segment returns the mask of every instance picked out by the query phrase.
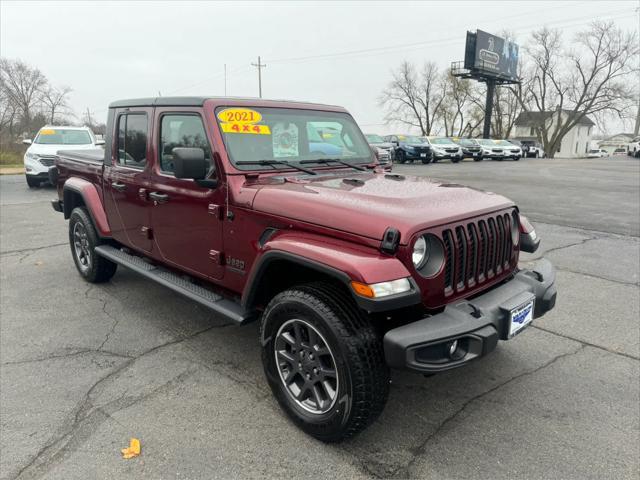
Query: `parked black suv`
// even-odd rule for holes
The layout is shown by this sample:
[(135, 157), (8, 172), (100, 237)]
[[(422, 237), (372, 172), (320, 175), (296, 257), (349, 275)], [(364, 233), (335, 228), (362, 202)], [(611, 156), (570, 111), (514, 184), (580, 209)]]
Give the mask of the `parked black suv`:
[(454, 141), (459, 145), (460, 145), (463, 151), (463, 158), (471, 158), (475, 161), (480, 161), (483, 159), (482, 148), (478, 141), (474, 139), (464, 138), (454, 138)]
[(422, 141), (419, 137), (410, 135), (398, 134), (384, 136), (385, 141), (392, 143), (394, 145), (393, 150), (393, 160), (400, 163), (412, 162), (418, 160), (425, 164), (429, 164), (432, 160), (433, 154), (430, 146)]

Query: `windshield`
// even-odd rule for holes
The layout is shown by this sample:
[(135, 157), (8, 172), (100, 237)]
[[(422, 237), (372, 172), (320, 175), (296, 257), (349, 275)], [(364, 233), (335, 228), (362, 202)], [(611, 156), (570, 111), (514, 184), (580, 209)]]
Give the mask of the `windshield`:
[(460, 139), (456, 142), (459, 143), (460, 145), (467, 146), (477, 146), (477, 142), (475, 140), (469, 139)]
[(478, 139), (478, 142), (482, 145), (490, 146), (494, 146), (496, 145), (496, 141), (491, 139)]
[(454, 142), (450, 139), (446, 137), (433, 137), (429, 139), (431, 144), (437, 144), (435, 145), (442, 144), (450, 144)]
[(506, 140), (498, 140), (497, 139), (496, 144), (502, 146), (507, 146), (509, 147), (518, 146)]
[(221, 108), (216, 109), (216, 115), (230, 160), (238, 169), (245, 170), (285, 168), (287, 166), (248, 165), (244, 162), (257, 162), (265, 160), (276, 160), (294, 164), (304, 161), (331, 158), (351, 163), (374, 163), (373, 154), (366, 140), (350, 115), (346, 113), (296, 109), (257, 107), (239, 108)]
[(400, 142), (402, 142), (410, 144), (420, 144), (425, 143), (425, 141), (419, 137), (415, 136), (405, 135), (398, 135), (398, 138)]
[(365, 136), (368, 142), (371, 143), (384, 143), (384, 139), (380, 136), (375, 134), (366, 134)]
[(600, 151), (598, 150), (589, 150), (589, 153), (600, 153)]
[(34, 141), (37, 144), (49, 144), (72, 145), (83, 145), (93, 143), (89, 134), (86, 130), (56, 129), (41, 129)]

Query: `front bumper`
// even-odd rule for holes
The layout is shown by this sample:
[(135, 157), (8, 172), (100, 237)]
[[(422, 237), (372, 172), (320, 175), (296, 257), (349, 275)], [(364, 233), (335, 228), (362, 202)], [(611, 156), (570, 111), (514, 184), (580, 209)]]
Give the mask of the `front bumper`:
[[(534, 309), (533, 318), (539, 318), (555, 306), (557, 292), (555, 284), (555, 269), (549, 261), (543, 259), (537, 262), (531, 270), (521, 270), (509, 281), (477, 297), (449, 305), (440, 313), (388, 331), (383, 339), (386, 362), (390, 367), (410, 370), (423, 373), (434, 373), (459, 367), (485, 355), (495, 349), (498, 339), (507, 340), (511, 311), (534, 298)], [(457, 339), (459, 347), (456, 355), (449, 355), (448, 348)]]
[(433, 152), (426, 152), (412, 151), (404, 150), (405, 154), (405, 158), (408, 160), (415, 160), (432, 159), (433, 157)]
[(28, 175), (42, 175), (46, 178), (48, 171), (49, 167), (41, 162), (39, 157), (35, 159), (28, 157), (25, 154), (24, 158), (25, 172)]
[(464, 158), (478, 158), (483, 156), (483, 155), (482, 151), (474, 151), (464, 150), (463, 153)]
[(439, 160), (442, 159), (461, 159), (464, 157), (463, 156), (462, 152), (453, 153), (443, 152), (433, 152), (433, 157)]

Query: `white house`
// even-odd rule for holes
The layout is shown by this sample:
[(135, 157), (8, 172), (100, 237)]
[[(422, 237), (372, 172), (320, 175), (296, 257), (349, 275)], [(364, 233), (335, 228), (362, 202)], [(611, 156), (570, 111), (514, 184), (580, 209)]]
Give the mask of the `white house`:
[[(564, 137), (560, 143), (554, 157), (571, 158), (584, 157), (590, 148), (592, 131), (595, 124), (590, 118), (584, 116)], [(528, 139), (540, 141), (536, 133), (536, 128), (544, 124), (552, 131), (557, 121), (559, 114), (563, 123), (567, 121), (572, 112), (567, 110), (557, 110), (549, 112), (522, 112), (516, 120), (514, 137), (521, 140)]]
[(611, 153), (618, 148), (623, 148), (626, 150), (627, 145), (632, 141), (634, 137), (633, 133), (620, 133), (615, 135), (605, 138), (598, 142), (599, 147), (606, 150)]

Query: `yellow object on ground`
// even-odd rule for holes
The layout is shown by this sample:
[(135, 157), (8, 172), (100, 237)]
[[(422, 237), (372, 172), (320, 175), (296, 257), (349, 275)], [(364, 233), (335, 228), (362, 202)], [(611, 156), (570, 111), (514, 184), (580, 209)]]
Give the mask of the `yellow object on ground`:
[(121, 450), (124, 459), (136, 457), (141, 454), (141, 447), (139, 439), (135, 438), (131, 438), (129, 447), (125, 448)]

